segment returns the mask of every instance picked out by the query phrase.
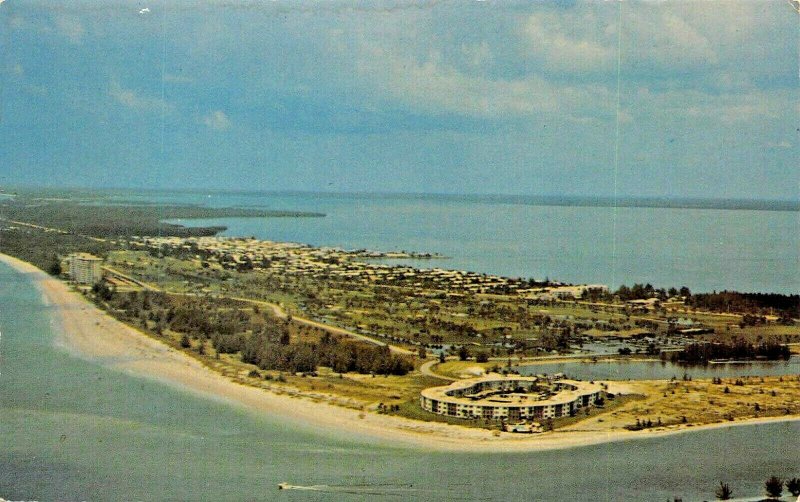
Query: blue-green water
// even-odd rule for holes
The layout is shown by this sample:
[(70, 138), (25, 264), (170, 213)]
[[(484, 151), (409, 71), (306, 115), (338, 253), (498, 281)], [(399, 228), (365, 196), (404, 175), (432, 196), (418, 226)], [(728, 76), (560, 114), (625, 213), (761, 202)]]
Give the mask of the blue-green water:
[(800, 375), (800, 357), (794, 357), (787, 361), (760, 363), (743, 363), (711, 364), (704, 366), (686, 366), (657, 361), (640, 361), (618, 362), (600, 360), (596, 362), (546, 363), (519, 367), (520, 372), (524, 374), (544, 374), (564, 373), (571, 377), (586, 380), (665, 380), (673, 378), (680, 380), (686, 375), (692, 378), (734, 378), (743, 376)]
[[(51, 314), (28, 278), (0, 264), (0, 497), (13, 499), (64, 500), (539, 500), (664, 500), (678, 495), (686, 500), (711, 499), (717, 480), (729, 481), (739, 495), (759, 495), (765, 477), (800, 475), (800, 426), (797, 422), (730, 428), (654, 439), (605, 444), (561, 451), (507, 454), (466, 454), (422, 452), (305, 430), (277, 417), (259, 416), (237, 408), (195, 396), (155, 382), (122, 374), (74, 357), (55, 346)], [(276, 484), (284, 481), (299, 485), (325, 485), (318, 491), (277, 491)]]
[(729, 290), (792, 293), (800, 292), (800, 213), (793, 211), (770, 211), (624, 207), (547, 206), (531, 204), (515, 199), (346, 195), (294, 194), (209, 194), (163, 193), (140, 195), (140, 200), (208, 205), (214, 207), (231, 206), (326, 212), (326, 218), (286, 219), (232, 218), (183, 222), (192, 225), (228, 225), (225, 235), (247, 236), (325, 246), (430, 252), (450, 256), (450, 260), (403, 261), (417, 266), (463, 269), (516, 277), (548, 278), (573, 283), (599, 283), (615, 287), (621, 284), (651, 283), (657, 287), (688, 286), (694, 291)]

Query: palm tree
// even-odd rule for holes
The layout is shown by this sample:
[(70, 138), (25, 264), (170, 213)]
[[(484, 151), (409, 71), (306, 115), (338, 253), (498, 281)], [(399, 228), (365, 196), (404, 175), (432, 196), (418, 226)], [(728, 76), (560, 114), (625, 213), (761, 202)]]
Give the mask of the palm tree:
[(720, 481), (720, 485), (715, 492), (716, 498), (719, 500), (728, 500), (732, 498), (733, 492), (729, 484)]
[(783, 481), (779, 478), (773, 475), (765, 483), (765, 489), (768, 497), (773, 498), (780, 498), (782, 494), (783, 488)]

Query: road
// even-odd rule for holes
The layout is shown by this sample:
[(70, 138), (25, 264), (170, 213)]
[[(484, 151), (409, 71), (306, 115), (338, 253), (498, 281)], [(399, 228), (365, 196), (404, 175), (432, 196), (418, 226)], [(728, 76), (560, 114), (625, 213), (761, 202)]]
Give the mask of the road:
[(443, 380), (451, 381), (455, 381), (456, 379), (449, 377), (436, 373), (432, 370), (432, 366), (440, 362), (437, 358), (426, 362), (420, 367), (420, 371), (423, 375)]
[[(388, 344), (382, 341), (338, 327), (332, 326), (306, 318), (295, 315), (291, 315), (292, 321), (299, 324), (324, 330), (329, 333), (341, 335), (380, 346), (388, 346), (391, 352), (406, 355), (416, 355), (416, 352), (399, 346)], [(287, 319), (289, 315), (280, 305), (269, 302), (241, 297), (226, 297), (226, 298), (258, 305), (270, 308), (275, 316), (280, 319)]]
[[(374, 339), (370, 337), (341, 328), (329, 325), (296, 315), (291, 315), (292, 322), (302, 325), (324, 330), (331, 334), (344, 336), (379, 346), (388, 346), (391, 352), (397, 354), (415, 356), (416, 352), (399, 346), (388, 344), (382, 341)], [(173, 295), (192, 296), (199, 296), (193, 293), (176, 292), (165, 290), (154, 285), (141, 281), (110, 267), (103, 267), (106, 271), (137, 284), (146, 290), (154, 292), (162, 292)], [(242, 297), (225, 296), (225, 298), (237, 301), (248, 303), (262, 307), (269, 308), (278, 319), (288, 319), (289, 315), (281, 305), (265, 301)]]

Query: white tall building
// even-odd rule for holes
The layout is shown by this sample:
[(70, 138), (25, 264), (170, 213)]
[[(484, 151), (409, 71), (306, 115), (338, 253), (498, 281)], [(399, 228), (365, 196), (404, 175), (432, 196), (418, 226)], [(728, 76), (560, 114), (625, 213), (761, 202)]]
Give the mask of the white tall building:
[(85, 284), (94, 285), (102, 279), (102, 272), (101, 267), (103, 259), (87, 253), (76, 253), (69, 256), (69, 274), (71, 279), (80, 284)]

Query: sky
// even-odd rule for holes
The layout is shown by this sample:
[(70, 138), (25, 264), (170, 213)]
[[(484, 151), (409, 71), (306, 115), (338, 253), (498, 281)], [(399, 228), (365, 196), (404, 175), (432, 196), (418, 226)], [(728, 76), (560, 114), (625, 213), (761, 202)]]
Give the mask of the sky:
[(542, 195), (800, 199), (800, 15), (788, 1), (559, 2), (455, 2), (165, 1), (53, 2), (7, 0), (1, 3), (0, 185), (194, 189), (523, 194)]

